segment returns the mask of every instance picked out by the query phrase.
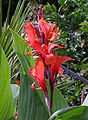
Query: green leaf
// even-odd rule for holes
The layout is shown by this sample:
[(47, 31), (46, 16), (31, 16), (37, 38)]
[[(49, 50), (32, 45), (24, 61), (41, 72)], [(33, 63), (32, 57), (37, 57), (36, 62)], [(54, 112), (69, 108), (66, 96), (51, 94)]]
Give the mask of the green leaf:
[[(54, 88), (53, 99), (52, 112), (53, 113), (58, 110), (62, 108), (64, 108), (68, 107), (68, 105), (66, 101), (63, 96), (57, 88), (56, 87)], [(43, 91), (37, 91), (38, 95), (39, 97), (40, 95), (40, 98), (46, 109), (48, 112), (48, 109), (45, 102), (44, 95)], [(46, 79), (48, 92), (49, 97), (50, 99), (50, 90), (49, 81), (47, 80)]]
[(11, 84), (11, 89), (14, 101), (15, 105), (15, 109), (16, 107), (17, 99), (19, 95), (20, 87), (19, 86), (15, 84)]
[[(40, 112), (40, 107), (42, 109), (41, 111), (43, 111), (41, 114), (41, 116), (38, 115), (37, 117), (39, 119), (37, 120), (41, 120), (41, 118), (42, 114), (46, 117), (43, 118), (46, 120), (48, 119), (48, 113), (45, 108), (41, 101), (40, 96), (39, 98), (35, 91), (31, 90), (31, 85), (33, 81), (34, 80), (30, 77), (27, 78), (23, 75), (22, 74), (20, 81), (21, 79), (20, 92), (19, 100), (18, 115), (18, 119), (24, 118), (24, 120), (28, 119), (29, 117), (31, 120), (34, 119), (32, 120), (36, 119), (34, 115), (31, 114), (33, 113), (36, 114), (37, 116), (36, 111), (37, 113), (38, 111)], [(29, 72), (30, 66), (34, 66), (35, 65), (34, 62), (35, 64), (33, 57), (28, 57), (30, 56), (25, 55), (25, 49), (28, 45), (19, 35), (10, 29), (11, 32), (14, 40), (13, 45), (18, 56), (20, 60), (22, 65), (22, 69), (25, 74), (28, 75), (29, 75)], [(35, 108), (31, 106), (30, 105), (35, 105), (36, 108)], [(33, 101), (32, 96), (34, 96), (34, 100)], [(35, 111), (35, 113), (34, 113), (33, 111), (36, 110)], [(34, 103), (31, 102), (34, 101)], [(36, 107), (37, 108), (39, 109), (37, 110)], [(25, 112), (27, 110), (28, 112)], [(31, 109), (31, 112), (29, 112)], [(26, 109), (25, 107), (26, 104)], [(29, 102), (28, 100), (29, 98)], [(28, 103), (28, 107), (27, 105)], [(23, 100), (24, 99), (26, 100)], [(38, 107), (39, 105), (39, 108)]]
[(10, 82), (10, 72), (8, 64), (4, 53), (0, 45), (0, 97), (1, 95), (0, 100), (0, 120), (14, 120), (15, 119), (14, 116), (15, 107), (11, 91)]
[(31, 89), (31, 84), (30, 86), (29, 79), (31, 79), (27, 77), (21, 73), (20, 81), (21, 79), (20, 88), (20, 93), (18, 101), (19, 102), (18, 105), (18, 120), (47, 120), (49, 117), (49, 115), (44, 106), (42, 103), (42, 102), (36, 93), (37, 92)]
[[(24, 21), (27, 17), (28, 19), (28, 15), (30, 18), (30, 14), (31, 10), (30, 9), (31, 7), (28, 2), (25, 6), (25, 4), (26, 0), (18, 0), (18, 2), (14, 12), (12, 16), (12, 17), (11, 19), (10, 13), (12, 12), (11, 9), (10, 10), (13, 1), (9, 0), (8, 0), (8, 4), (6, 3), (8, 6), (7, 15), (5, 19), (6, 19), (3, 23), (4, 23), (3, 26), (3, 33), (2, 30), (2, 4), (4, 5), (5, 2), (3, 1), (3, 4), (2, 1), (2, 0), (0, 0), (0, 43), (2, 47), (4, 52), (5, 52), (6, 57), (9, 64), (9, 66), (11, 70), (11, 83), (15, 83), (16, 78), (20, 68), (19, 67), (20, 63), (18, 59), (16, 54), (15, 53), (14, 49), (12, 48), (12, 44), (13, 42), (11, 34), (8, 28), (12, 28), (14, 30), (18, 33), (21, 34), (25, 23)], [(16, 59), (16, 60), (13, 59), (17, 58)], [(9, 18), (10, 16), (10, 20)]]
[[(56, 87), (54, 88), (53, 99), (52, 112), (53, 113), (62, 108), (64, 108), (68, 107), (68, 105), (66, 101), (58, 89)], [(50, 93), (50, 87), (48, 79), (47, 81), (47, 85), (49, 97), (49, 99), (51, 94)]]
[(11, 4), (11, 0), (9, 0), (9, 2), (7, 14), (5, 26), (6, 28), (4, 29), (6, 29), (9, 23), (10, 11)]
[[(31, 56), (29, 56), (25, 55), (25, 50), (28, 45), (24, 40), (24, 39), (21, 38), (19, 34), (18, 34), (14, 31), (10, 29), (10, 30), (12, 34), (12, 36), (14, 41), (13, 42), (13, 46), (17, 55), (20, 60), (22, 67), (23, 73), (27, 75), (29, 75), (29, 71), (30, 67), (34, 66), (33, 67), (35, 66), (35, 61), (33, 57)], [(31, 83), (32, 85), (33, 79), (30, 79), (32, 80)], [(30, 50), (31, 52), (31, 47)]]
[(62, 94), (61, 94), (57, 88), (56, 89), (55, 87), (54, 91), (53, 95), (54, 94), (53, 98), (53, 102), (52, 111), (53, 113), (58, 110), (62, 108), (68, 107), (68, 105)]
[(62, 7), (64, 4), (65, 0), (58, 0), (58, 2)]
[[(74, 107), (66, 108), (59, 110), (52, 115), (49, 119), (49, 120), (87, 120), (88, 118), (88, 107), (84, 106), (80, 106), (78, 107)], [(55, 119), (55, 118), (56, 118), (57, 119)]]
[[(18, 34), (12, 30), (10, 29), (11, 32), (14, 40), (13, 44), (13, 48), (14, 47), (17, 54), (21, 62), (23, 68), (25, 72), (25, 74), (29, 75), (29, 71), (30, 67), (35, 65), (35, 62), (32, 56), (29, 56), (25, 55), (25, 50), (28, 45), (24, 40), (24, 39), (21, 38), (19, 34)], [(31, 51), (31, 48), (30, 49)]]

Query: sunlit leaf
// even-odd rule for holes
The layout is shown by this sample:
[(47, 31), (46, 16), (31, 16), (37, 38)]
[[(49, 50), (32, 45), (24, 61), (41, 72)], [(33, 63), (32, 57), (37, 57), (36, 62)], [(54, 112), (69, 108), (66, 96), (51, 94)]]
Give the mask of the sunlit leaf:
[[(59, 110), (52, 115), (49, 119), (50, 120), (54, 120), (54, 119), (57, 120), (87, 120), (88, 118), (88, 107), (84, 106), (81, 106), (77, 107), (66, 108)], [(55, 118), (56, 118), (57, 119), (55, 119)]]
[(15, 107), (11, 91), (10, 82), (10, 72), (8, 64), (4, 53), (2, 48), (1, 47), (0, 45), (0, 120), (13, 120), (16, 118), (14, 116), (15, 112), (14, 114), (15, 110)]

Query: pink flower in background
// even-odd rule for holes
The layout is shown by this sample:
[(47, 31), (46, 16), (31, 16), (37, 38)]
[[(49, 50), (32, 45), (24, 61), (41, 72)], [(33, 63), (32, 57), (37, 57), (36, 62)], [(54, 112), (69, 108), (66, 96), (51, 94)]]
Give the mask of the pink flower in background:
[(82, 91), (81, 102), (82, 105), (83, 103), (85, 98), (84, 89)]
[(17, 112), (15, 112), (15, 120), (17, 120)]
[(82, 40), (81, 45), (82, 49), (83, 48), (85, 44), (85, 40)]

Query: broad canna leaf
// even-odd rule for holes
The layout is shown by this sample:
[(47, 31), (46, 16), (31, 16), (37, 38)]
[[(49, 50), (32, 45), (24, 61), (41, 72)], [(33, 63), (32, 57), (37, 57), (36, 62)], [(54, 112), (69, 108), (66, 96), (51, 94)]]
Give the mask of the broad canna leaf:
[(81, 106), (77, 107), (71, 107), (62, 109), (55, 112), (49, 119), (50, 120), (87, 120), (88, 118), (88, 107), (84, 106)]
[(53, 97), (53, 101), (52, 112), (53, 113), (59, 109), (63, 108), (68, 107), (68, 105), (62, 94), (61, 94), (57, 88), (55, 88), (54, 91), (53, 95), (54, 93)]
[(21, 80), (20, 87), (20, 93), (18, 101), (18, 120), (47, 120), (49, 117), (49, 115), (44, 106), (42, 103), (42, 102), (36, 93), (36, 91), (32, 90), (31, 86), (29, 80), (30, 82), (30, 78), (27, 77), (21, 73), (20, 80)]
[[(24, 40), (24, 39), (21, 38), (19, 34), (18, 34), (12, 30), (10, 29), (11, 32), (14, 40), (13, 44), (13, 48), (14, 47), (17, 54), (19, 58), (23, 68), (25, 72), (25, 74), (29, 75), (29, 71), (30, 67), (35, 65), (35, 62), (32, 56), (29, 56), (25, 55), (25, 50), (28, 45)], [(31, 51), (31, 48), (30, 49)]]
[(14, 114), (15, 110), (14, 100), (13, 100), (10, 84), (10, 72), (8, 64), (4, 53), (2, 48), (1, 47), (0, 45), (0, 120), (14, 120), (15, 118)]

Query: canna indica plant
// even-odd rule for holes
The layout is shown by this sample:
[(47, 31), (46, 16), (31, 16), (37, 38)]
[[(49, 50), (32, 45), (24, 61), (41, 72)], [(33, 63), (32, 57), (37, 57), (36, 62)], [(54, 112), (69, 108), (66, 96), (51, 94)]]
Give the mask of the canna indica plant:
[[(28, 56), (33, 55), (34, 57), (36, 52), (38, 55), (38, 59), (36, 61), (35, 68), (30, 68), (30, 76), (32, 76), (35, 80), (35, 81), (32, 85), (32, 89), (35, 90), (43, 90), (45, 97), (46, 104), (48, 108), (50, 116), (52, 114), (51, 109), (52, 109), (53, 99), (53, 93), (56, 81), (57, 75), (58, 74), (63, 74), (63, 69), (61, 67), (62, 63), (67, 61), (70, 60), (74, 60), (71, 58), (66, 56), (60, 57), (62, 56), (57, 55), (57, 51), (56, 50), (53, 54), (52, 49), (55, 48), (55, 47), (60, 49), (63, 48), (63, 47), (57, 44), (55, 44), (51, 43), (57, 40), (57, 36), (58, 30), (60, 28), (55, 28), (55, 23), (51, 23), (47, 22), (44, 18), (44, 7), (42, 11), (42, 7), (41, 7), (37, 14), (38, 18), (38, 28), (31, 23), (28, 22), (25, 27), (25, 30), (28, 37), (28, 41), (27, 39), (26, 42), (29, 43), (29, 45), (25, 50), (25, 54), (30, 55)], [(46, 82), (46, 77), (47, 76), (47, 77), (49, 81), (51, 96), (49, 100), (49, 97)], [(32, 52), (28, 52), (28, 48), (32, 47)], [(36, 87), (37, 83), (39, 86), (40, 87)], [(45, 72), (46, 74), (46, 76), (45, 76)]]

